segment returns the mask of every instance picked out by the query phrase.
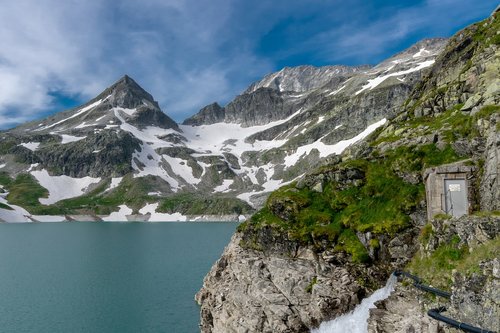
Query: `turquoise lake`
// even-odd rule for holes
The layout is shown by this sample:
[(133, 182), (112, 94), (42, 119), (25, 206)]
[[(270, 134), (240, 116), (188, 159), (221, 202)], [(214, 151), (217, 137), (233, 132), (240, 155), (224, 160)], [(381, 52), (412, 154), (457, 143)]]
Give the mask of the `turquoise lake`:
[(160, 332), (184, 333), (199, 332), (199, 307), (194, 301), (194, 295), (202, 285), (203, 278), (220, 255), (236, 229), (237, 223), (40, 223), (36, 224), (0, 224), (0, 331), (5, 332)]

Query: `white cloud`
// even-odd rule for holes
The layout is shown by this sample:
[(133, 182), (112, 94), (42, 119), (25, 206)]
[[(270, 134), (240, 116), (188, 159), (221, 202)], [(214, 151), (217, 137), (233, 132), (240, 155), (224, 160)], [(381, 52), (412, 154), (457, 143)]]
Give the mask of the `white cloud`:
[[(54, 105), (54, 99), (49, 93), (55, 91), (81, 96), (82, 100), (92, 97), (124, 74), (129, 74), (154, 95), (167, 112), (176, 115), (179, 120), (195, 112), (209, 101), (230, 99), (235, 93), (234, 84), (229, 83), (235, 69), (241, 69), (244, 60), (253, 59), (249, 65), (259, 68), (267, 66), (265, 60), (261, 63), (245, 50), (234, 49), (228, 54), (221, 53), (220, 44), (226, 42), (223, 31), (231, 10), (230, 0), (202, 1), (161, 1), (157, 0), (137, 1), (128, 0), (105, 5), (106, 2), (95, 1), (75, 2), (24, 0), (2, 3), (0, 39), (0, 115), (3, 121), (0, 126), (22, 120), (31, 118)], [(15, 120), (7, 116), (14, 109), (20, 112)]]

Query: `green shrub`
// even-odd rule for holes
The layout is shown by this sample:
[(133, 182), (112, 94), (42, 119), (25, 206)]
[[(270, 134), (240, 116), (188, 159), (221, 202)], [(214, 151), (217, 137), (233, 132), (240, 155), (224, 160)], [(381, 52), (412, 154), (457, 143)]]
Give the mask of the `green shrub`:
[(433, 224), (428, 223), (421, 229), (419, 238), (422, 244), (428, 244), (429, 241), (432, 235), (433, 237), (434, 233), (432, 225)]
[(312, 293), (313, 288), (316, 283), (317, 285), (317, 277), (315, 276), (310, 283), (305, 289), (306, 292), (308, 293)]

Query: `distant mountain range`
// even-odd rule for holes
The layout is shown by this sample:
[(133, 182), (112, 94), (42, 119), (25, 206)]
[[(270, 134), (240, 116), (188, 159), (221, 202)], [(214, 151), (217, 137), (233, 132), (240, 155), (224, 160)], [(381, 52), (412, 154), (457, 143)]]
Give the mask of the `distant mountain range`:
[(249, 214), (261, 206), (270, 192), (285, 184), (295, 181), (308, 172), (332, 159), (356, 142), (363, 139), (393, 117), (445, 44), (446, 39), (426, 39), (375, 66), (331, 66), (317, 67), (309, 66), (287, 67), (256, 82), (224, 107), (216, 103), (203, 107), (198, 113), (178, 124), (165, 114), (151, 95), (139, 86), (132, 78), (125, 76), (86, 104), (0, 133), (0, 192), (0, 221), (19, 221), (68, 220), (75, 218), (107, 219), (178, 220), (205, 215), (229, 215), (233, 218)]

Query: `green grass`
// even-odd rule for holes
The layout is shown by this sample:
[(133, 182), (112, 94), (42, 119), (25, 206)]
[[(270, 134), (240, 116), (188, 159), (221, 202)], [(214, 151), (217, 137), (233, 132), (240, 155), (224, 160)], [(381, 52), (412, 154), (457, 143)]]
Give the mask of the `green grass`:
[[(454, 152), (450, 144), (441, 149), (434, 144), (416, 146), (405, 146), (380, 154), (373, 154), (371, 160), (349, 160), (333, 166), (325, 166), (319, 169), (317, 173), (328, 174), (343, 169), (355, 171), (359, 174), (363, 174), (364, 178), (348, 186), (331, 182), (325, 183), (323, 192), (319, 193), (308, 188), (297, 189), (295, 183), (281, 188), (271, 194), (264, 208), (255, 214), (251, 219), (240, 226), (239, 231), (254, 231), (265, 226), (271, 226), (286, 233), (290, 239), (306, 244), (322, 247), (326, 244), (335, 250), (349, 253), (354, 262), (369, 262), (368, 250), (358, 239), (356, 232), (371, 232), (374, 236), (367, 248), (379, 248), (379, 235), (393, 236), (410, 226), (410, 214), (424, 198), (425, 194), (423, 183), (413, 184), (406, 182), (399, 176), (403, 173), (410, 174), (420, 174), (426, 168), (457, 161), (463, 159)], [(256, 238), (251, 244), (258, 242)]]
[(378, 136), (371, 144), (374, 147), (383, 142), (392, 142), (402, 139), (401, 135), (395, 134), (404, 131), (411, 133), (410, 137), (417, 137), (436, 133), (442, 137), (446, 143), (451, 143), (461, 138), (470, 139), (476, 138), (480, 135), (477, 123), (479, 119), (488, 119), (492, 114), (500, 112), (500, 106), (494, 105), (485, 106), (478, 112), (472, 116), (468, 113), (461, 112), (462, 104), (458, 104), (444, 112), (434, 116), (429, 116), (415, 117), (403, 122), (395, 123), (395, 128), (393, 132)]
[(118, 210), (118, 206), (124, 204), (135, 210), (142, 208), (151, 199), (147, 194), (150, 190), (148, 184), (148, 180), (140, 178), (134, 178), (130, 175), (126, 175), (122, 180), (119, 186), (112, 191), (108, 192), (104, 192), (110, 183), (105, 183), (86, 195), (74, 198), (63, 200), (54, 204), (62, 212), (67, 214), (71, 212), (86, 213), (91, 213), (99, 215), (107, 215), (114, 211)]
[(2, 171), (1, 173), (0, 171), (0, 185), (6, 186), (7, 187), (11, 184), (12, 180), (12, 178), (6, 172)]
[[(500, 35), (496, 32), (500, 30), (500, 16), (497, 12), (492, 21), (493, 22), (489, 22), (489, 19), (479, 22), (474, 25), (477, 28), (473, 36), (473, 38), (476, 42), (481, 43), (482, 47), (485, 48), (492, 44), (500, 45)], [(486, 21), (489, 24), (485, 25)]]
[(370, 258), (366, 249), (362, 243), (361, 243), (356, 235), (353, 230), (349, 229), (344, 229), (339, 237), (337, 245), (336, 244), (335, 249), (339, 251), (344, 251), (350, 254), (353, 262), (358, 263), (368, 262)]
[[(106, 191), (111, 182), (104, 182), (91, 192), (81, 196), (60, 201), (51, 205), (42, 205), (38, 199), (48, 197), (48, 191), (44, 188), (29, 174), (21, 174), (14, 181), (3, 171), (0, 176), (0, 183), (9, 193), (6, 199), (11, 203), (23, 207), (32, 214), (42, 215), (86, 214), (107, 215), (118, 210), (118, 206), (124, 204), (133, 209), (134, 213), (138, 213), (138, 210), (148, 203), (157, 202), (159, 198), (147, 195), (159, 180), (154, 177), (133, 178), (130, 174), (123, 177), (119, 186), (111, 191)], [(193, 194), (178, 194), (162, 200), (158, 212), (178, 212), (195, 215), (202, 214), (247, 214), (254, 211), (248, 204), (236, 198), (194, 196)]]
[(460, 273), (469, 276), (480, 271), (479, 262), (496, 258), (500, 255), (500, 236), (477, 247), (470, 251), (467, 246), (461, 245), (457, 235), (449, 243), (439, 246), (430, 256), (425, 257), (418, 253), (414, 256), (407, 268), (410, 272), (419, 276), (427, 283), (439, 288), (448, 289), (452, 286), (452, 271), (455, 270)]
[(186, 215), (208, 215), (231, 214), (246, 214), (254, 210), (246, 203), (236, 198), (198, 195), (191, 193), (180, 193), (163, 199), (158, 208), (158, 211), (168, 213), (179, 212)]
[(21, 206), (27, 210), (32, 214), (39, 215), (87, 214), (91, 214), (106, 215), (118, 209), (118, 205), (125, 204), (132, 208), (140, 209), (151, 198), (147, 194), (150, 190), (148, 182), (134, 178), (131, 175), (124, 177), (120, 185), (115, 190), (108, 192), (104, 192), (109, 185), (109, 182), (102, 184), (91, 192), (85, 195), (79, 197), (63, 200), (51, 205), (43, 205), (39, 202), (39, 198), (48, 198), (48, 191), (39, 184), (34, 177), (29, 174), (21, 174), (14, 180), (10, 179), (6, 174), (0, 174), (0, 184), (4, 185), (9, 192), (7, 199), (10, 203)]
[(7, 196), (7, 200), (12, 204), (20, 206), (27, 209), (29, 211), (35, 207), (40, 206), (39, 199), (48, 197), (48, 191), (39, 184), (34, 177), (29, 174), (19, 174), (15, 180), (11, 181), (7, 188), (9, 192)]
[(305, 289), (306, 292), (308, 293), (312, 293), (313, 288), (316, 283), (317, 285), (317, 277), (315, 276), (310, 283)]
[(422, 244), (428, 244), (428, 243), (430, 239), (434, 234), (433, 227), (432, 229), (432, 224), (428, 223), (421, 229), (419, 239)]

